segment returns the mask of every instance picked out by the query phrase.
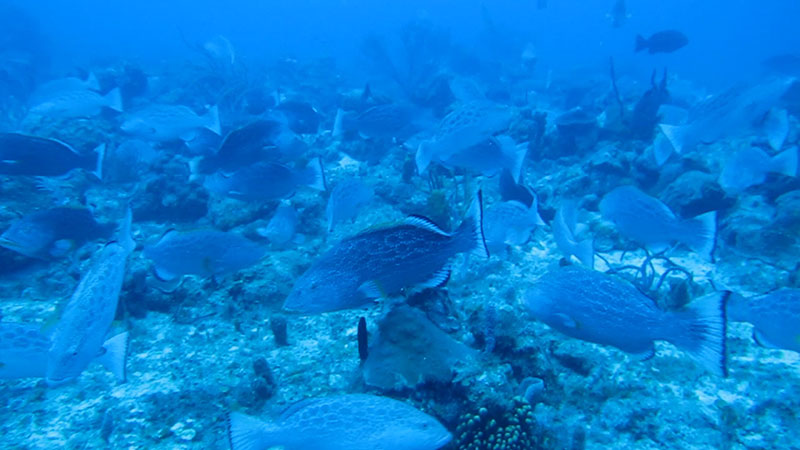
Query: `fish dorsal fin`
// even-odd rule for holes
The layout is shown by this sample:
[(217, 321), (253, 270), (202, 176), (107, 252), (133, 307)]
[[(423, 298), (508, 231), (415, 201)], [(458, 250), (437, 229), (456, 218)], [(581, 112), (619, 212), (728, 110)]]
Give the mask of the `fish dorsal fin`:
[(449, 236), (450, 234), (444, 231), (430, 219), (426, 217), (418, 215), (410, 215), (404, 219), (403, 224), (412, 226), (430, 231), (434, 233), (439, 234), (445, 236)]
[(300, 400), (290, 405), (285, 409), (281, 413), (279, 417), (279, 421), (284, 421), (288, 419), (295, 414), (302, 410), (319, 402), (324, 399), (316, 398), (305, 398), (307, 399)]

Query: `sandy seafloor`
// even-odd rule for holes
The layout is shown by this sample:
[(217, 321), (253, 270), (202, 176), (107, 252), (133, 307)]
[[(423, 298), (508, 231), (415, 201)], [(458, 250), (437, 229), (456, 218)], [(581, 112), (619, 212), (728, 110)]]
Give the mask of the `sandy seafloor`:
[[(168, 312), (148, 311), (144, 318), (124, 314), (119, 326), (129, 329), (131, 337), (127, 383), (118, 385), (100, 365), (91, 365), (76, 383), (51, 389), (38, 379), (0, 381), (0, 431), (3, 448), (227, 448), (225, 413), (233, 408), (267, 418), (301, 398), (344, 392), (380, 392), (364, 386), (360, 372), (356, 338), (357, 318), (365, 316), (372, 332), (382, 312), (382, 306), (310, 316), (287, 315), (289, 346), (277, 346), (269, 322), (278, 311), (294, 280), (319, 253), (340, 239), (375, 224), (398, 219), (428, 201), (424, 179), (415, 179), (416, 187), (403, 183), (392, 161), (379, 166), (361, 167), (361, 177), (375, 186), (379, 199), (352, 223), (344, 223), (325, 238), (324, 196), (301, 190), (292, 203), (304, 211), (300, 229), (307, 239), (302, 246), (271, 250), (259, 264), (218, 281), (187, 278), (177, 290), (166, 294), (148, 285), (144, 293), (149, 302), (165, 305)], [(800, 354), (758, 347), (753, 341), (749, 324), (730, 324), (728, 331), (729, 377), (723, 378), (704, 372), (693, 360), (669, 344), (658, 342), (656, 358), (643, 362), (614, 349), (568, 338), (529, 318), (521, 302), (523, 289), (561, 259), (549, 229), (538, 229), (528, 243), (485, 261), (459, 256), (448, 289), (460, 327), (452, 336), (479, 349), (473, 332), (482, 327), (478, 318), (488, 303), (496, 307), (498, 348), (491, 354), (482, 352), (469, 367), (460, 367), (454, 383), (463, 385), (468, 401), (450, 402), (431, 399), (435, 389), (446, 398), (448, 387), (426, 386), (390, 393), (438, 416), (454, 432), (459, 415), (489, 403), (511, 405), (523, 377), (534, 376), (545, 380), (545, 391), (535, 404), (536, 423), (549, 434), (548, 448), (752, 448), (757, 449), (800, 448)], [(0, 279), (0, 305), (4, 320), (44, 323), (71, 292), (99, 242), (83, 247), (74, 258), (33, 266)], [(672, 259), (692, 271), (700, 290), (708, 291), (708, 277), (746, 295), (769, 291), (790, 275), (760, 259), (746, 258), (721, 245), (714, 265), (676, 249)], [(135, 222), (133, 228), (138, 247), (128, 262), (128, 277), (122, 295), (122, 305), (131, 298), (131, 274), (149, 267), (139, 250), (167, 228), (151, 222)], [(254, 359), (266, 358), (277, 388), (265, 402), (249, 402)], [(536, 176), (537, 166), (528, 174), (538, 192), (554, 191), (587, 162), (574, 160), (572, 164), (550, 167), (546, 176)], [(248, 215), (261, 216), (264, 207), (230, 200), (212, 200), (209, 216), (214, 223), (238, 214), (248, 223)], [(121, 195), (120, 186), (93, 186), (87, 193), (100, 212), (115, 209)], [(348, 174), (359, 175), (359, 163), (331, 155), (325, 162), (328, 178), (334, 182)], [(487, 205), (498, 200), (494, 180), (483, 181)], [(603, 227), (595, 210), (588, 218), (595, 236), (601, 234)], [(605, 256), (616, 262), (623, 254), (617, 250)], [(448, 179), (444, 188), (457, 192), (454, 182)]]

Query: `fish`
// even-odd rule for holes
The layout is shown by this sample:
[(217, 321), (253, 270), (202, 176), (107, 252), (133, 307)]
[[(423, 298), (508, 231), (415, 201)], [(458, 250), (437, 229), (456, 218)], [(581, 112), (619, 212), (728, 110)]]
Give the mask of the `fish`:
[(423, 174), (432, 161), (442, 161), (447, 159), (458, 152), (478, 144), (494, 135), (507, 129), (513, 116), (512, 112), (508, 107), (480, 102), (470, 102), (452, 111), (442, 119), (432, 137), (420, 143), (416, 151), (415, 160), (419, 174)]
[(49, 386), (57, 386), (76, 379), (91, 362), (99, 357), (121, 383), (125, 381), (125, 356), (127, 352), (127, 338), (113, 341), (117, 345), (110, 348), (105, 348), (106, 336), (114, 319), (125, 272), (127, 258), (136, 246), (131, 236), (132, 213), (128, 210), (119, 230), (116, 240), (110, 242), (95, 256), (86, 272), (82, 276), (54, 328), (47, 357), (45, 380)]
[(29, 257), (41, 259), (47, 259), (62, 256), (68, 251), (79, 247), (86, 242), (101, 239), (109, 239), (116, 225), (110, 223), (98, 223), (90, 211), (85, 208), (58, 207), (33, 212), (12, 223), (10, 227), (0, 235), (0, 246), (7, 248)]
[(307, 399), (290, 406), (276, 421), (268, 422), (237, 412), (230, 413), (228, 419), (228, 436), (232, 450), (251, 450), (278, 447), (288, 450), (356, 450), (379, 449), (408, 450), (435, 450), (447, 445), (453, 438), (446, 428), (433, 417), (403, 402), (388, 397), (366, 394), (344, 394), (333, 396)]
[(196, 137), (199, 129), (207, 129), (217, 135), (222, 135), (217, 105), (210, 107), (204, 116), (200, 116), (191, 109), (182, 105), (154, 104), (128, 114), (121, 125), (121, 130), (127, 133), (141, 138), (160, 142), (180, 140), (191, 141)]
[(294, 132), (300, 134), (315, 134), (319, 129), (323, 116), (309, 103), (304, 101), (291, 99), (280, 101), (274, 109), (285, 116), (289, 127)]
[(336, 224), (355, 218), (360, 210), (363, 207), (371, 202), (374, 196), (374, 190), (358, 179), (354, 178), (349, 178), (339, 182), (332, 190), (326, 208), (326, 216), (328, 224), (328, 232), (332, 232)]
[(444, 159), (438, 161), (444, 166), (450, 168), (459, 168), (489, 177), (496, 175), (507, 168), (514, 179), (519, 179), (528, 149), (528, 142), (517, 144), (510, 136), (500, 135), (486, 140), (457, 152)]
[(0, 133), (0, 174), (9, 175), (60, 177), (65, 176), (77, 169), (83, 169), (102, 179), (103, 167), (106, 145), (101, 144), (95, 148), (93, 153), (87, 154), (82, 154), (69, 145), (58, 140), (14, 133)]
[(218, 195), (249, 201), (263, 201), (283, 199), (291, 197), (300, 186), (306, 186), (319, 191), (326, 191), (326, 184), (321, 159), (315, 158), (305, 168), (299, 169), (288, 167), (282, 164), (270, 162), (262, 163), (243, 168), (229, 175), (219, 171), (205, 178), (203, 185), (208, 191)]
[(753, 124), (760, 123), (779, 103), (782, 96), (790, 86), (788, 80), (776, 79), (754, 86), (737, 85), (718, 95), (710, 97), (691, 108), (688, 114), (687, 122), (683, 124), (660, 123), (659, 128), (668, 140), (676, 153), (683, 154), (695, 148), (698, 144), (713, 142), (723, 138), (734, 137), (746, 130), (752, 129)]
[(800, 76), (800, 55), (796, 54), (780, 54), (764, 59), (761, 63), (763, 67), (769, 71), (783, 75), (794, 76)]
[(99, 82), (94, 73), (90, 72), (86, 80), (75, 77), (69, 77), (51, 80), (37, 87), (31, 96), (29, 103), (35, 105), (46, 101), (51, 97), (56, 96), (63, 92), (81, 90), (100, 91), (100, 87)]
[(590, 238), (578, 241), (578, 237), (582, 234), (582, 229), (586, 227), (577, 223), (577, 203), (573, 200), (569, 200), (562, 201), (555, 215), (552, 226), (554, 239), (558, 248), (568, 261), (573, 255), (584, 265), (590, 268), (594, 268), (594, 261), (593, 240)]
[(545, 225), (538, 212), (538, 203), (535, 199), (530, 208), (517, 201), (509, 201), (493, 204), (487, 209), (484, 215), (484, 228), (487, 247), (490, 253), (496, 253), (505, 249), (506, 244), (513, 245), (521, 245), (528, 241), (530, 235), (536, 227)]
[(580, 266), (565, 266), (546, 272), (524, 295), (524, 300), (530, 315), (554, 329), (571, 337), (603, 345), (610, 345), (644, 360), (655, 356), (654, 341), (668, 341), (685, 352), (707, 370), (717, 375), (726, 376), (725, 337), (726, 333), (725, 306), (730, 292), (718, 292), (694, 300), (686, 309), (678, 311), (665, 311), (658, 308), (654, 300), (646, 296), (625, 280)]
[(194, 275), (219, 279), (224, 276), (254, 265), (265, 255), (266, 250), (259, 245), (235, 233), (210, 230), (177, 231), (173, 229), (166, 232), (156, 244), (144, 246), (143, 255), (154, 262), (154, 273), (161, 281), (171, 281), (186, 275)]
[[(47, 362), (49, 350), (52, 344), (51, 336), (42, 331), (42, 326), (38, 324), (32, 324), (8, 322), (0, 322), (0, 379), (41, 378), (45, 378), (47, 371)], [(128, 347), (128, 331), (117, 334), (105, 341), (95, 360), (103, 364), (112, 371), (120, 369), (124, 370), (124, 366), (120, 367), (116, 362), (125, 360)], [(116, 374), (120, 379), (124, 379), (124, 375)], [(118, 352), (122, 352), (121, 356)]]
[(411, 105), (403, 103), (388, 103), (373, 106), (357, 113), (346, 112), (340, 108), (337, 112), (332, 133), (332, 137), (341, 137), (348, 133), (357, 133), (363, 137), (374, 139), (401, 139), (412, 135), (421, 130), (421, 112)]
[(498, 182), (498, 189), (501, 196), (502, 200), (506, 201), (515, 200), (529, 207), (533, 204), (534, 198), (534, 193), (529, 187), (519, 182), (518, 183), (519, 177), (514, 177), (509, 169), (506, 168), (501, 171)]
[(613, 222), (620, 234), (656, 251), (660, 251), (677, 241), (689, 247), (706, 259), (710, 259), (715, 245), (716, 229), (716, 211), (711, 211), (689, 219), (679, 218), (661, 201), (646, 194), (633, 186), (620, 186), (607, 193), (600, 202), (599, 209), (604, 218)]
[(662, 53), (671, 53), (687, 45), (689, 41), (685, 34), (676, 30), (666, 30), (652, 34), (648, 39), (638, 34), (636, 37), (635, 51), (638, 52), (643, 50), (647, 50), (649, 54)]
[(288, 203), (281, 202), (277, 207), (267, 226), (262, 229), (257, 230), (259, 235), (268, 239), (270, 243), (279, 247), (285, 246), (295, 237), (298, 220), (298, 215), (296, 210)]
[(51, 95), (32, 106), (29, 110), (29, 114), (54, 118), (66, 118), (93, 117), (99, 115), (105, 107), (117, 112), (123, 112), (122, 98), (119, 89), (115, 88), (104, 95), (90, 89), (74, 89), (55, 92)]
[(194, 174), (209, 174), (218, 170), (227, 173), (231, 173), (246, 166), (265, 161), (278, 161), (280, 154), (277, 150), (275, 141), (281, 130), (281, 123), (275, 120), (259, 119), (232, 130), (226, 135), (216, 152), (212, 155), (194, 159), (190, 163), (190, 171)]
[(749, 187), (763, 183), (769, 173), (777, 173), (792, 177), (796, 177), (798, 173), (798, 148), (794, 147), (773, 156), (768, 155), (764, 150), (756, 147), (747, 147), (736, 152), (727, 160), (719, 178), (719, 185), (729, 194), (740, 193)]
[(611, 11), (607, 16), (611, 19), (613, 28), (618, 28), (622, 27), (625, 23), (631, 16), (627, 11), (625, 0), (616, 0), (613, 7)]
[(729, 320), (737, 322), (749, 322), (754, 326), (753, 333), (754, 340), (760, 345), (767, 348), (790, 350), (796, 352), (800, 352), (800, 289), (794, 288), (781, 288), (763, 295), (747, 298), (737, 294), (732, 294), (727, 309)]
[(433, 287), (443, 285), (449, 280), (450, 270), (447, 263), (459, 253), (472, 252), (488, 257), (483, 230), (482, 195), (479, 191), (462, 223), (454, 232), (448, 234), (427, 218), (420, 216), (410, 216), (400, 224), (368, 230), (352, 237), (343, 240), (318, 258), (296, 281), (283, 306), (285, 310), (308, 314), (315, 314), (359, 307), (368, 303), (373, 299), (399, 293), (403, 288), (418, 287)]

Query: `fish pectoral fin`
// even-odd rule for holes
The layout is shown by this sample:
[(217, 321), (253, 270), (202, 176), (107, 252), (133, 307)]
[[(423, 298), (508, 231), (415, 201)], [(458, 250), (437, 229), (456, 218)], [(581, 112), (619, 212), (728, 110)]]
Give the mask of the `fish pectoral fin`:
[(50, 248), (49, 251), (50, 256), (57, 258), (64, 256), (76, 247), (75, 241), (68, 239), (61, 239), (54, 242)]
[(756, 343), (760, 346), (765, 348), (774, 349), (778, 349), (782, 347), (776, 345), (769, 340), (760, 332), (754, 328), (753, 333), (753, 338)]
[(157, 278), (161, 281), (171, 281), (179, 277), (178, 276), (163, 268), (155, 264), (154, 269), (154, 273)]
[(558, 313), (554, 315), (561, 323), (561, 325), (567, 328), (576, 329), (578, 328), (578, 323), (574, 319), (567, 315), (562, 313)]
[(197, 136), (197, 132), (195, 130), (191, 130), (180, 134), (179, 138), (185, 142), (190, 142), (194, 140)]
[(124, 383), (126, 380), (126, 363), (129, 344), (129, 335), (127, 331), (116, 335), (106, 340), (101, 350), (101, 354), (96, 359), (100, 363), (113, 374), (119, 383)]
[(363, 295), (368, 298), (379, 298), (386, 297), (386, 294), (382, 288), (377, 280), (372, 280), (364, 283), (356, 290)]
[(442, 287), (446, 285), (449, 280), (451, 276), (451, 269), (447, 266), (446, 266), (434, 273), (429, 279), (424, 282), (417, 285), (420, 289)]

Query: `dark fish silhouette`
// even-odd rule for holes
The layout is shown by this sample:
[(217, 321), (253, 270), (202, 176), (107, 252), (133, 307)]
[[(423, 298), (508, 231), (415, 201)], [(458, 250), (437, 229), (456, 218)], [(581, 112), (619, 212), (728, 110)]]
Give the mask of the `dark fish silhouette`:
[(660, 53), (671, 53), (683, 47), (689, 43), (688, 39), (682, 32), (675, 30), (666, 30), (655, 33), (647, 39), (637, 34), (635, 52), (647, 49), (649, 54)]

